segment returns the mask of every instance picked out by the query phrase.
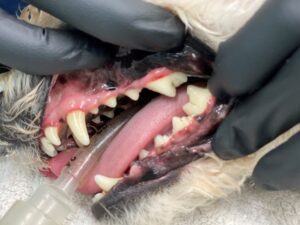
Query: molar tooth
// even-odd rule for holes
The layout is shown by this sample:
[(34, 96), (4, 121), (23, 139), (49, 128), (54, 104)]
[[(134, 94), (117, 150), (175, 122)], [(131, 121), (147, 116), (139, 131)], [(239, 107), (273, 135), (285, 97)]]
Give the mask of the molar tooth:
[(106, 192), (110, 191), (113, 187), (114, 186), (121, 180), (124, 178), (111, 178), (101, 175), (96, 175), (95, 177), (95, 181), (97, 184), (102, 190)]
[(131, 99), (135, 101), (137, 101), (139, 99), (139, 95), (141, 91), (141, 89), (129, 89), (131, 90), (127, 90), (124, 94)]
[(142, 149), (139, 154), (139, 160), (141, 160), (145, 158), (149, 155), (149, 151), (148, 151), (144, 149)]
[(110, 98), (103, 104), (111, 108), (115, 108), (117, 106), (117, 102), (116, 97), (112, 97)]
[(162, 78), (151, 82), (146, 85), (146, 88), (150, 90), (161, 94), (170, 97), (175, 97), (176, 95), (176, 89), (173, 84), (171, 78), (168, 76), (166, 76)]
[(69, 127), (72, 132), (74, 138), (76, 142), (78, 141), (79, 143), (77, 144), (81, 145), (86, 146), (90, 144), (90, 139), (87, 130), (85, 119), (85, 113), (82, 111), (78, 110), (72, 112), (67, 115), (67, 123)]
[(52, 142), (52, 144), (57, 146), (61, 145), (61, 141), (58, 134), (58, 128), (56, 127), (47, 127), (44, 131), (45, 135), (51, 144)]
[(53, 157), (57, 155), (57, 152), (55, 148), (54, 147), (46, 137), (43, 137), (41, 140), (41, 147), (42, 149), (48, 156)]
[(99, 112), (99, 108), (97, 107), (93, 109), (89, 112), (92, 114), (97, 115)]
[(156, 148), (158, 148), (165, 144), (169, 141), (169, 137), (166, 135), (157, 135), (154, 140), (155, 149)]
[(178, 87), (184, 83), (186, 83), (188, 79), (186, 74), (180, 72), (176, 72), (170, 75), (169, 74), (169, 78), (173, 81), (172, 82), (175, 87)]
[(95, 203), (99, 202), (105, 195), (103, 192), (102, 193), (98, 193), (93, 197), (92, 202)]
[(172, 129), (173, 127), (172, 132), (173, 134), (176, 133), (181, 130), (188, 126), (192, 119), (191, 117), (173, 117), (172, 120)]

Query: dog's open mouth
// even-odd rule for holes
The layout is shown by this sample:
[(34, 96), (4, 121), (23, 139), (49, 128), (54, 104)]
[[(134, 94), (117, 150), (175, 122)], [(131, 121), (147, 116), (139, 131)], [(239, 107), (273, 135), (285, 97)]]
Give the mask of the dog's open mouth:
[(131, 197), (164, 184), (179, 171), (181, 167), (203, 156), (205, 152), (210, 151), (210, 137), (217, 126), (226, 115), (228, 110), (228, 106), (219, 104), (206, 87), (207, 74), (211, 74), (212, 53), (199, 43), (189, 41), (186, 45), (170, 52), (160, 53), (148, 53), (137, 51), (129, 51), (119, 50), (113, 62), (107, 64), (104, 68), (92, 71), (82, 71), (62, 75), (58, 75), (53, 78), (44, 115), (42, 126), (41, 148), (45, 154), (49, 156), (49, 168), (44, 173), (49, 176), (57, 177), (74, 155), (77, 149), (90, 144), (90, 138), (101, 130), (105, 123), (119, 113), (137, 105), (144, 105), (123, 128), (106, 149), (96, 166), (88, 176), (84, 185), (80, 188), (80, 192), (97, 194), (97, 200), (102, 204), (95, 204), (93, 211), (99, 212), (103, 207), (110, 208), (119, 202), (126, 201)]

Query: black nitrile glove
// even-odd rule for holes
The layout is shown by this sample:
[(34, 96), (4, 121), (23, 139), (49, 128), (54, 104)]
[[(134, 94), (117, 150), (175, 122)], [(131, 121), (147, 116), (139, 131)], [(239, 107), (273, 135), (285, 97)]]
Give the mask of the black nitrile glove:
[(59, 18), (79, 31), (48, 29), (37, 27), (18, 20), (0, 9), (0, 63), (20, 70), (27, 73), (45, 75), (70, 71), (80, 69), (90, 69), (98, 67), (102, 65), (110, 55), (109, 45), (104, 42), (135, 49), (139, 49), (151, 51), (160, 51), (173, 48), (179, 45), (183, 39), (184, 35), (184, 26), (176, 16), (158, 7), (140, 0), (91, 0), (87, 1), (81, 0), (27, 0), (26, 2), (30, 3)]
[[(269, 0), (247, 24), (232, 38), (221, 45), (216, 60), (214, 75), (209, 83), (209, 87), (213, 94), (224, 100), (233, 97), (239, 99), (238, 103), (217, 131), (213, 143), (213, 147), (216, 154), (225, 159), (234, 159), (254, 152), (259, 148), (300, 122), (300, 15), (300, 0)], [(257, 183), (271, 189), (288, 189), (300, 187), (300, 132), (288, 141), (264, 157), (255, 168), (254, 177)]]

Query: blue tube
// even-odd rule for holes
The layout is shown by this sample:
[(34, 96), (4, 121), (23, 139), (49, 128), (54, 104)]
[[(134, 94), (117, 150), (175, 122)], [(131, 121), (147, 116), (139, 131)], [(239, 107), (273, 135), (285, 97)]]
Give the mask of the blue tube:
[(17, 15), (20, 10), (21, 9), (25, 7), (27, 5), (20, 0), (0, 0), (0, 8), (4, 9), (5, 10), (9, 13), (13, 15)]

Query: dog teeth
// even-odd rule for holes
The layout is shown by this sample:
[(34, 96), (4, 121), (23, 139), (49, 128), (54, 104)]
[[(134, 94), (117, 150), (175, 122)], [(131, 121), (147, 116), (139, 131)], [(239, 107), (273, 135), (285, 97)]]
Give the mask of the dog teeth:
[(99, 108), (97, 107), (93, 109), (90, 111), (91, 114), (96, 115), (99, 113)]
[(42, 149), (48, 156), (53, 157), (57, 155), (57, 151), (56, 150), (49, 140), (45, 137), (44, 137), (42, 138), (41, 139), (41, 147)]
[(69, 127), (72, 132), (74, 138), (76, 142), (79, 142), (77, 144), (84, 146), (86, 146), (90, 144), (90, 139), (87, 130), (87, 128), (85, 120), (85, 113), (82, 111), (78, 110), (72, 112), (67, 115), (67, 123)]
[(192, 119), (191, 117), (173, 117), (172, 120), (172, 133), (174, 134), (188, 126)]
[(61, 145), (61, 141), (58, 134), (58, 128), (56, 127), (47, 127), (44, 131), (44, 133), (46, 137), (49, 141), (52, 144), (56, 146), (57, 146)]
[(95, 177), (95, 181), (100, 188), (105, 192), (106, 192), (110, 191), (113, 187), (114, 186), (121, 180), (123, 179), (121, 178), (111, 178), (101, 175), (96, 175)]
[(114, 111), (115, 110), (110, 110), (112, 111), (106, 111), (102, 112), (102, 116), (103, 115), (107, 117), (112, 119), (113, 117), (114, 119), (114, 114), (115, 116)]
[(98, 193), (93, 197), (92, 202), (95, 203), (99, 202), (105, 195), (104, 193)]
[(101, 123), (101, 119), (100, 116), (98, 116), (94, 118), (93, 117), (92, 121), (97, 124), (100, 124)]
[(169, 141), (169, 137), (166, 135), (157, 135), (154, 140), (155, 149), (156, 148), (158, 148), (162, 146), (168, 142)]
[(110, 98), (103, 104), (111, 108), (115, 108), (117, 106), (117, 102), (116, 97), (112, 97)]
[(176, 95), (176, 87), (177, 87), (186, 82), (187, 82), (187, 77), (185, 74), (176, 72), (170, 75), (166, 76), (162, 78), (151, 82), (146, 85), (146, 88), (153, 91), (169, 97), (175, 97)]
[(199, 87), (193, 85), (189, 85), (187, 88), (187, 93), (189, 98), (189, 102), (183, 106), (183, 108), (184, 112), (188, 115), (198, 115), (204, 112), (207, 106), (207, 104), (212, 95), (211, 94), (209, 90), (207, 88)]
[(139, 160), (141, 160), (147, 157), (148, 157), (149, 153), (150, 152), (144, 149), (142, 149), (139, 154)]
[(135, 101), (137, 101), (139, 98), (139, 94), (140, 96), (141, 89), (129, 89), (131, 90), (127, 90), (124, 94), (131, 99)]

